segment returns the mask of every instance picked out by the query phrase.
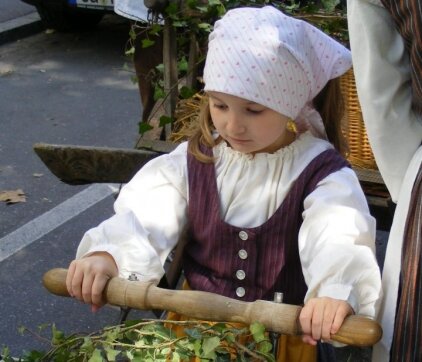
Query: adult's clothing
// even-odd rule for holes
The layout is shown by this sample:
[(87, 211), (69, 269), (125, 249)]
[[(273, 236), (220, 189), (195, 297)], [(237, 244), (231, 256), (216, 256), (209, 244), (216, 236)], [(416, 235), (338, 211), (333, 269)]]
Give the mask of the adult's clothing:
[[(413, 279), (404, 278), (404, 266), (410, 256), (402, 253), (403, 247), (414, 252), (420, 251), (420, 238), (413, 238), (411, 245), (402, 245), (407, 226), (412, 224), (417, 214), (408, 212), (412, 202), (416, 202), (422, 197), (420, 193), (412, 196), (412, 190), (419, 188), (416, 182), (422, 159), (422, 120), (420, 111), (415, 107), (417, 94), (412, 89), (412, 83), (415, 79), (412, 75), (412, 63), (409, 49), (412, 48), (399, 31), (406, 28), (395, 22), (394, 18), (379, 0), (349, 0), (348, 5), (349, 32), (357, 90), (370, 143), (380, 172), (393, 199), (397, 204), (388, 242), (383, 270), (383, 282), (384, 298), (381, 305), (379, 319), (383, 328), (383, 337), (373, 350), (373, 361), (388, 361), (395, 331), (395, 322), (400, 281), (404, 285), (420, 279), (420, 258), (413, 261), (412, 268)], [(414, 301), (419, 290), (413, 285), (403, 300), (403, 288), (399, 300)], [(417, 318), (420, 327), (422, 314), (415, 315), (411, 312), (407, 319)], [(396, 1), (388, 4), (398, 7), (410, 2)], [(406, 361), (420, 361), (420, 356), (415, 355)], [(401, 360), (407, 356), (402, 355), (392, 360)], [(408, 350), (418, 351), (408, 344)], [(417, 333), (415, 329), (412, 334)]]

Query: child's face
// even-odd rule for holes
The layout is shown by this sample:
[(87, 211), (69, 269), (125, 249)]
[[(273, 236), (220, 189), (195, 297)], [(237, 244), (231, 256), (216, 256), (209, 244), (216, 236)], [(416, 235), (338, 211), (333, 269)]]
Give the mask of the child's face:
[(271, 109), (259, 104), (245, 99), (219, 92), (208, 92), (209, 96), (210, 112), (213, 123), (218, 133), (233, 149), (243, 153), (249, 153), (253, 154), (261, 152), (273, 153), (280, 148), (289, 144), (295, 139), (295, 135), (286, 130), (286, 125), (289, 118)]

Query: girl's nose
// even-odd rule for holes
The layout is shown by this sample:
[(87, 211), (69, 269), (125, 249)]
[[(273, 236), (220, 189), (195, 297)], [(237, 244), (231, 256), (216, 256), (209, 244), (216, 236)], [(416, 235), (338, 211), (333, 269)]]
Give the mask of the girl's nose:
[(226, 126), (228, 131), (232, 133), (233, 134), (239, 134), (245, 132), (246, 128), (240, 116), (234, 112), (230, 112), (227, 116)]

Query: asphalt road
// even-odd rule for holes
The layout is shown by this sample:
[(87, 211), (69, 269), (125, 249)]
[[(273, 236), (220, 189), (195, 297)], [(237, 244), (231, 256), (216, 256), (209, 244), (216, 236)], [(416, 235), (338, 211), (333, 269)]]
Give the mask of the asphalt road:
[(0, 346), (7, 345), (15, 356), (23, 351), (45, 347), (41, 340), (26, 332), (22, 337), (17, 330), (21, 325), (37, 332), (38, 325), (55, 323), (59, 329), (69, 332), (96, 330), (108, 324), (116, 324), (119, 312), (108, 307), (94, 315), (87, 306), (68, 299), (53, 296), (44, 289), (41, 282), (43, 273), (53, 267), (67, 267), (85, 230), (98, 224), (112, 213), (112, 206), (118, 185), (99, 184), (83, 186), (73, 186), (62, 183), (53, 175), (33, 152), (32, 147), (36, 142), (133, 148), (137, 137), (137, 124), (142, 113), (137, 86), (131, 82), (131, 61), (123, 55), (129, 29), (126, 21), (116, 16), (107, 16), (95, 31), (77, 34), (41, 33), (0, 46), (0, 191), (22, 189), (27, 201), (10, 205), (0, 201)]

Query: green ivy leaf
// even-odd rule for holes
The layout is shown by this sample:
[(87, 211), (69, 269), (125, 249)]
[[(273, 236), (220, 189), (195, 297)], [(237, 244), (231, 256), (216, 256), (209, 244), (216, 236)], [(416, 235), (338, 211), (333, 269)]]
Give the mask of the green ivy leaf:
[(157, 101), (157, 100), (165, 98), (166, 93), (165, 92), (163, 88), (157, 85), (154, 88), (154, 100)]
[(89, 358), (88, 362), (103, 362), (103, 358), (100, 350), (99, 349), (95, 349), (91, 357)]
[(267, 339), (265, 335), (265, 329), (264, 325), (258, 322), (255, 322), (251, 324), (249, 328), (254, 340), (258, 343)]
[(7, 346), (3, 346), (2, 350), (1, 351), (0, 358), (1, 358), (6, 362), (7, 362), (11, 361), (10, 352), (9, 348)]
[(131, 27), (130, 32), (129, 30), (129, 35), (131, 40), (135, 40), (137, 35), (134, 29), (134, 27)]
[(194, 350), (195, 356), (201, 356), (202, 339), (195, 339), (193, 344), (193, 348)]
[(132, 56), (135, 52), (135, 48), (133, 47), (131, 47), (131, 48), (125, 51), (125, 55), (128, 56)]
[(197, 25), (199, 29), (204, 30), (208, 32), (210, 32), (212, 28), (212, 25), (208, 23), (203, 23), (205, 22), (201, 23), (200, 23)]
[(151, 35), (159, 35), (160, 31), (161, 33), (162, 27), (160, 24), (154, 23), (151, 27), (148, 33)]
[(164, 64), (162, 63), (158, 65), (154, 68), (157, 69), (162, 75), (164, 72)]
[(18, 327), (18, 333), (22, 336), (23, 336), (26, 330), (26, 328), (27, 327), (22, 326)]
[(174, 27), (178, 27), (183, 28), (181, 27), (186, 27), (188, 26), (188, 22), (183, 20), (174, 20), (172, 24)]
[[(153, 128), (152, 126), (147, 123), (143, 122), (140, 122), (139, 125), (139, 132), (142, 136), (145, 132), (152, 130)], [(132, 333), (126, 333), (125, 336), (130, 339), (133, 340), (134, 337), (135, 339), (137, 335)], [(132, 337), (133, 335), (133, 339)]]
[(142, 48), (146, 48), (150, 47), (155, 44), (155, 41), (154, 41), (150, 39), (143, 39), (142, 42)]
[[(41, 361), (45, 354), (39, 351), (32, 350), (32, 351), (24, 353), (22, 360), (26, 362), (36, 362)], [(15, 361), (12, 359), (10, 359), (10, 361)]]
[(172, 122), (172, 118), (164, 115), (160, 117), (159, 121), (159, 125), (160, 127), (164, 127), (165, 125), (173, 123)]
[(261, 342), (260, 341), (258, 348), (259, 351), (263, 353), (266, 353), (271, 352), (272, 348), (272, 344), (269, 341), (265, 340)]
[(334, 11), (336, 6), (340, 3), (340, 0), (322, 0), (322, 3), (325, 9), (330, 12)]
[(188, 69), (188, 62), (186, 58), (184, 56), (178, 61), (177, 66), (179, 72), (186, 72)]
[(271, 362), (275, 362), (275, 359), (273, 353), (268, 352), (264, 353), (265, 352), (259, 352), (259, 356), (260, 355), (266, 359), (266, 361)]
[(54, 323), (52, 326), (52, 343), (53, 345), (57, 345), (61, 343), (65, 340), (65, 336), (63, 332), (58, 330), (55, 325)]
[(107, 357), (107, 361), (109, 361), (111, 362), (116, 360), (117, 355), (121, 354), (119, 350), (112, 349), (114, 348), (106, 347), (108, 348), (105, 348), (106, 355)]
[(188, 99), (192, 97), (192, 96), (196, 94), (196, 91), (193, 89), (186, 86), (182, 86), (180, 90), (179, 91), (179, 96), (183, 99)]
[(175, 351), (175, 353), (174, 351), (171, 355), (171, 362), (179, 362), (181, 361), (181, 357), (179, 353)]
[(104, 336), (108, 342), (112, 342), (122, 337), (120, 327), (116, 327), (104, 333)]
[(215, 336), (214, 337), (204, 338), (203, 345), (202, 343), (202, 348), (203, 352), (202, 357), (207, 358), (215, 358), (215, 349), (220, 345), (221, 341), (219, 337)]
[(94, 350), (94, 346), (92, 341), (90, 337), (86, 337), (85, 336), (84, 341), (80, 348), (81, 350), (87, 353), (92, 353)]
[(177, 6), (176, 2), (170, 2), (168, 6), (165, 8), (165, 12), (169, 17), (173, 18), (177, 18), (178, 8), (178, 4)]

